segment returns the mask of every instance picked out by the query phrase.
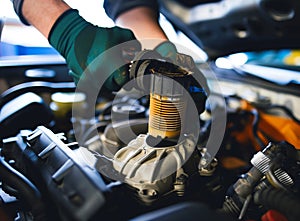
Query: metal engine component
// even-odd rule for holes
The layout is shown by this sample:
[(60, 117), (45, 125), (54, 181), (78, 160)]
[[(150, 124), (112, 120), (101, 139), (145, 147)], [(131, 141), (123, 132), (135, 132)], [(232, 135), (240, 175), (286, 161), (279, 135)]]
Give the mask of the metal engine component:
[[(175, 138), (179, 136), (185, 119), (184, 115), (186, 111), (187, 103), (187, 96), (186, 94), (184, 78), (188, 73), (178, 73), (179, 77), (176, 73), (167, 73), (155, 73), (151, 76), (150, 101), (149, 129), (149, 133), (154, 137), (169, 138)], [(182, 82), (182, 85), (176, 81)]]
[(1, 107), (0, 116), (0, 137), (3, 138), (17, 135), (21, 129), (33, 129), (40, 125), (49, 125), (53, 119), (53, 115), (50, 109), (39, 95), (29, 92), (16, 97)]
[[(125, 177), (124, 181), (131, 186), (137, 189), (139, 195), (143, 201), (151, 201), (171, 191), (176, 191), (180, 195), (184, 194), (185, 182), (189, 175), (199, 171), (198, 167), (200, 158), (196, 153), (195, 148), (197, 144), (197, 137), (198, 133), (193, 131), (193, 127), (199, 123), (199, 116), (197, 113), (197, 122), (193, 121), (193, 125), (190, 124), (191, 114), (187, 112), (187, 108), (192, 102), (187, 89), (190, 83), (189, 72), (175, 65), (163, 61), (151, 60), (147, 60), (139, 66), (137, 64), (133, 64), (138, 77), (144, 74), (151, 77), (151, 81), (146, 88), (150, 88), (150, 103), (148, 133), (139, 135), (136, 139), (132, 140), (128, 145), (117, 152), (114, 157), (113, 165), (115, 169)], [(185, 165), (190, 158), (198, 160), (185, 169)], [(143, 79), (138, 82), (140, 83), (146, 81)], [(196, 157), (190, 157), (195, 153)]]
[[(254, 194), (258, 199), (260, 193), (270, 189), (285, 191), (289, 195), (293, 195), (294, 180), (300, 170), (298, 166), (299, 164), (299, 152), (292, 146), (286, 143), (282, 143), (278, 144), (270, 144), (261, 152), (256, 153), (250, 163), (254, 166), (245, 174), (243, 174), (229, 190), (229, 194), (225, 199), (222, 210), (223, 212), (241, 220), (245, 217), (249, 209), (252, 199), (253, 201)], [(283, 165), (290, 165), (284, 168)], [(290, 156), (294, 155), (294, 157)]]
[[(124, 148), (117, 152), (114, 158), (114, 168), (118, 171), (125, 175), (125, 182), (138, 189), (139, 196), (145, 201), (156, 199), (160, 195), (175, 190), (175, 181), (184, 177), (181, 176), (187, 176), (184, 170), (178, 171), (194, 152), (195, 143), (192, 138), (186, 137), (183, 142), (180, 143), (173, 146), (159, 147), (154, 147), (147, 144), (147, 139), (151, 135), (139, 135), (136, 139), (130, 142), (127, 147)], [(192, 173), (197, 171), (188, 171)]]
[[(15, 167), (23, 174), (35, 183), (38, 188), (43, 190), (42, 194), (51, 196), (51, 203), (56, 206), (61, 216), (65, 217), (65, 220), (87, 220), (97, 213), (102, 206), (106, 203), (105, 193), (108, 189), (99, 173), (90, 165), (86, 162), (92, 162), (94, 158), (91, 154), (84, 156), (89, 158), (89, 160), (84, 160), (83, 156), (78, 155), (70, 149), (70, 145), (78, 145), (73, 143), (67, 144), (63, 143), (61, 139), (66, 139), (60, 134), (55, 134), (50, 130), (40, 125), (35, 131), (22, 131), (18, 136), (5, 139), (2, 153), (6, 161), (15, 161)], [(57, 214), (49, 214), (49, 220), (57, 220), (51, 216)]]

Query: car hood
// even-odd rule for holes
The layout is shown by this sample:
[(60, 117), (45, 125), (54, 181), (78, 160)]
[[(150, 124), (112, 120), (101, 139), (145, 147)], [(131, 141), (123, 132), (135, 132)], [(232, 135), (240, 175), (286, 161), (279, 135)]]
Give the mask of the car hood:
[(300, 48), (300, 0), (226, 0), (210, 3), (191, 5), (184, 5), (172, 0), (161, 0), (161, 11), (173, 25), (187, 35), (193, 41), (204, 50), (211, 59), (227, 55), (238, 52), (253, 51), (272, 49), (284, 49), (282, 48), (293, 49)]

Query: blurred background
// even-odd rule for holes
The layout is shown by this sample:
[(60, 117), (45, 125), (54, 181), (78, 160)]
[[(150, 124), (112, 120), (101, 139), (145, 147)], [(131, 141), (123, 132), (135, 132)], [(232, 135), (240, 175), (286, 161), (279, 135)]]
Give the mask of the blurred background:
[[(51, 48), (50, 47), (47, 40), (34, 28), (30, 26), (24, 26), (19, 20), (13, 9), (12, 2), (9, 0), (0, 0), (0, 18), (5, 25), (3, 25), (2, 36), (1, 34), (0, 56), (8, 56), (34, 54), (56, 54), (56, 51)], [(94, 24), (99, 26), (106, 27), (110, 27), (114, 25), (113, 21), (107, 17), (103, 8), (103, 0), (87, 0), (83, 1), (69, 0), (65, 1), (74, 8), (78, 9), (80, 13), (85, 19)]]

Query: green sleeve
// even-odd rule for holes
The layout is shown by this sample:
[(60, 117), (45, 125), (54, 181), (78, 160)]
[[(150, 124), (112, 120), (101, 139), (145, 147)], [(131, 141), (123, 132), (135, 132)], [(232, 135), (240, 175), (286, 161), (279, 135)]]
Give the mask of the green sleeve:
[[(109, 28), (104, 28), (92, 25), (86, 21), (79, 15), (77, 10), (72, 9), (65, 12), (55, 23), (49, 35), (49, 43), (65, 58), (75, 82), (76, 84), (82, 78), (87, 76), (81, 76), (84, 74), (92, 75), (99, 71), (103, 71), (113, 73), (106, 81), (105, 84), (106, 88), (110, 90), (118, 90), (122, 85), (128, 81), (128, 75), (124, 73), (124, 67), (119, 69), (115, 70), (116, 64), (124, 64), (124, 60), (122, 56), (122, 51), (115, 51), (113, 55), (106, 56), (101, 54), (110, 48), (119, 44), (136, 39), (131, 31), (117, 27)], [(95, 66), (92, 62), (97, 58), (98, 61)], [(139, 50), (139, 44), (136, 45), (136, 50)], [(90, 71), (86, 71), (87, 67)]]

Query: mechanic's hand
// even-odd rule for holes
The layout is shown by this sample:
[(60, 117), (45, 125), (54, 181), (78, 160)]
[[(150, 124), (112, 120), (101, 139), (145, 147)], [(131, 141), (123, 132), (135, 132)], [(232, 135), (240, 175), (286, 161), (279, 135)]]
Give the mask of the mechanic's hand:
[(205, 108), (205, 104), (207, 96), (208, 87), (206, 79), (199, 69), (196, 66), (192, 57), (188, 55), (184, 54), (178, 53), (176, 48), (174, 44), (168, 41), (162, 43), (152, 50), (144, 50), (136, 54), (130, 69), (130, 79), (136, 79), (134, 87), (135, 87), (146, 92), (150, 92), (150, 87), (151, 87), (149, 78), (142, 77), (146, 74), (153, 73), (157, 71), (161, 68), (163, 70), (167, 69), (174, 70), (178, 71), (177, 68), (181, 69), (178, 73), (182, 71), (190, 73), (187, 76), (189, 84), (187, 88), (197, 108), (199, 113), (203, 112)]
[[(116, 27), (112, 28), (103, 28), (95, 26), (87, 22), (79, 15), (77, 10), (67, 10), (56, 22), (49, 35), (49, 41), (51, 45), (59, 51), (66, 60), (68, 65), (71, 69), (71, 73), (74, 79), (75, 83), (87, 81), (84, 83), (92, 88), (96, 87), (100, 87), (99, 83), (99, 79), (103, 78), (107, 79), (104, 84), (105, 88), (111, 91), (118, 90), (129, 80), (128, 71), (128, 63), (132, 60), (136, 51), (140, 51), (140, 46), (139, 42), (135, 40), (133, 33), (129, 30)], [(123, 43), (121, 47), (113, 47)]]
[(194, 72), (196, 67), (196, 66), (192, 57), (186, 54), (178, 53), (176, 46), (171, 42), (169, 41), (165, 41), (163, 42), (154, 48), (154, 51), (158, 52), (166, 61), (173, 63), (181, 67), (181, 68), (185, 68), (188, 71)]
[(160, 44), (154, 48), (154, 51), (158, 52), (162, 57), (164, 59), (167, 61), (172, 63), (182, 68), (191, 73), (191, 84), (189, 88), (189, 92), (195, 103), (199, 113), (203, 112), (205, 108), (206, 96), (207, 96), (206, 91), (207, 93), (208, 88), (206, 80), (204, 76), (201, 72), (196, 66), (192, 57), (188, 55), (182, 53), (178, 53), (176, 47), (173, 43), (169, 41), (165, 41)]

